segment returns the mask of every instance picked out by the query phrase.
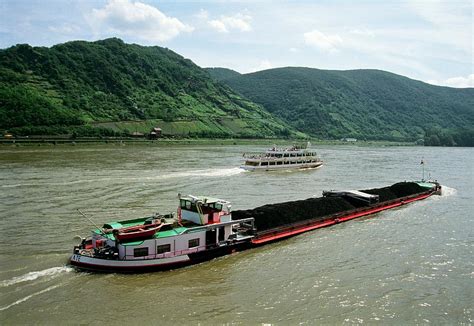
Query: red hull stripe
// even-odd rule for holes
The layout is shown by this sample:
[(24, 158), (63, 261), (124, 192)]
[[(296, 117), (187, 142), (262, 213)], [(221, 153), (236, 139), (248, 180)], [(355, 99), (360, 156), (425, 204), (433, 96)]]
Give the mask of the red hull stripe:
[(415, 201), (424, 199), (432, 195), (432, 193), (425, 194), (409, 199), (405, 200), (392, 204), (352, 214), (334, 219), (324, 221), (316, 222), (314, 224), (295, 229), (292, 229), (287, 231), (283, 231), (279, 233), (260, 237), (261, 238), (252, 239), (252, 244), (261, 244), (279, 239), (280, 239), (298, 234), (312, 230), (332, 225), (343, 222), (360, 217), (376, 213), (385, 210), (393, 208)]

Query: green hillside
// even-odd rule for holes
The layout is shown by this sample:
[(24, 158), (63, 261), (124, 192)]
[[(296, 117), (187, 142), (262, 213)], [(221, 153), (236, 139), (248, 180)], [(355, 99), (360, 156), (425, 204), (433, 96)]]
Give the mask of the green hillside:
[(289, 67), (268, 70), (247, 74), (226, 76), (226, 71), (210, 72), (215, 78), (230, 86), (234, 90), (253, 101), (264, 106), (267, 110), (299, 130), (319, 137), (337, 139), (347, 137), (362, 139), (399, 140), (415, 140), (434, 135), (445, 139), (445, 144), (463, 144), (470, 140), (474, 146), (474, 89), (458, 89), (435, 86), (384, 71), (370, 70), (336, 71)]
[(147, 47), (125, 43), (119, 39), (113, 38), (95, 42), (75, 41), (57, 45), (50, 48), (19, 45), (0, 51), (0, 128), (19, 135), (36, 134), (60, 134), (73, 132), (80, 135), (102, 135), (125, 134), (133, 132), (148, 132), (152, 126), (160, 126), (167, 134), (202, 137), (269, 137), (302, 136), (257, 105), (238, 95), (229, 88), (213, 80), (207, 72), (190, 61), (168, 49), (155, 46)]
[(207, 70), (213, 79), (220, 81), (231, 78), (240, 76), (242, 75), (238, 72), (231, 69), (225, 68), (216, 67), (214, 68), (205, 68), (205, 70)]

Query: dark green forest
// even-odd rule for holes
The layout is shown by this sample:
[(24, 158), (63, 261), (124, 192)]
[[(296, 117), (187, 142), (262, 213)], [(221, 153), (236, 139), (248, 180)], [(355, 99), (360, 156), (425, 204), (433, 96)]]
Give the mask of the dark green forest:
[(48, 47), (33, 47), (23, 44), (0, 50), (0, 129), (19, 135), (50, 134), (65, 134), (73, 132), (78, 135), (119, 135), (137, 131), (146, 132), (151, 125), (145, 122), (152, 120), (159, 126), (163, 125), (170, 134), (200, 137), (265, 137), (302, 136), (292, 128), (275, 118), (260, 106), (238, 95), (226, 86), (213, 80), (206, 71), (188, 60), (168, 49), (155, 46), (149, 47), (125, 43), (119, 39), (113, 38), (95, 42), (75, 41)]
[(270, 112), (299, 130), (317, 137), (335, 139), (347, 137), (370, 140), (413, 141), (425, 140), (428, 145), (445, 145), (474, 146), (472, 136), (474, 129), (474, 88), (458, 89), (435, 86), (384, 71), (368, 70), (336, 71), (289, 67), (268, 70), (242, 75), (227, 69), (220, 70), (216, 68), (208, 70), (214, 78), (223, 82), (242, 95), (263, 106)]

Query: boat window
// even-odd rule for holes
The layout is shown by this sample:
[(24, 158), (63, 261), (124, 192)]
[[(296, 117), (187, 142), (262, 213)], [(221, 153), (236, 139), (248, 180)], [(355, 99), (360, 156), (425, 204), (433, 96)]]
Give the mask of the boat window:
[(277, 164), (278, 165), (282, 165), (284, 163), (282, 161), (278, 161)]
[(264, 166), (268, 166), (268, 162), (262, 162), (261, 165)]
[(192, 206), (190, 201), (186, 201), (185, 204), (186, 204), (185, 207), (188, 211), (189, 210), (191, 209), (191, 205)]
[(171, 250), (171, 246), (170, 244), (167, 244), (163, 245), (158, 245), (156, 250), (156, 254), (160, 254), (168, 252), (172, 251)]
[(148, 256), (148, 247), (143, 247), (141, 248), (135, 248), (134, 251), (134, 257), (139, 257)]
[(293, 153), (289, 156), (294, 157), (297, 155)]
[(194, 239), (189, 240), (188, 244), (188, 248), (190, 248), (199, 247), (200, 241), (200, 239), (198, 238)]
[(291, 164), (296, 164), (296, 161), (291, 161)]
[(252, 166), (258, 166), (259, 164), (259, 162), (250, 161), (246, 161), (245, 164), (245, 165)]
[(269, 162), (269, 165), (275, 165), (275, 162)]
[(223, 205), (222, 204), (215, 204), (215, 209), (220, 211), (221, 209), (222, 211)]

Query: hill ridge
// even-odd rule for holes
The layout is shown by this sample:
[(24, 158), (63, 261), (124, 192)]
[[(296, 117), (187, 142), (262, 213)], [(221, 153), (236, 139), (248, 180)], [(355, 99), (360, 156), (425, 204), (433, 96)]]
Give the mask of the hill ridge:
[(348, 137), (367, 139), (406, 140), (415, 141), (433, 133), (454, 132), (474, 129), (474, 89), (470, 88), (459, 89), (432, 85), (403, 76), (377, 69), (335, 70), (324, 70), (315, 68), (293, 67), (271, 69), (220, 79), (224, 83), (240, 94), (261, 105), (269, 111), (299, 130), (317, 137), (338, 139)]

